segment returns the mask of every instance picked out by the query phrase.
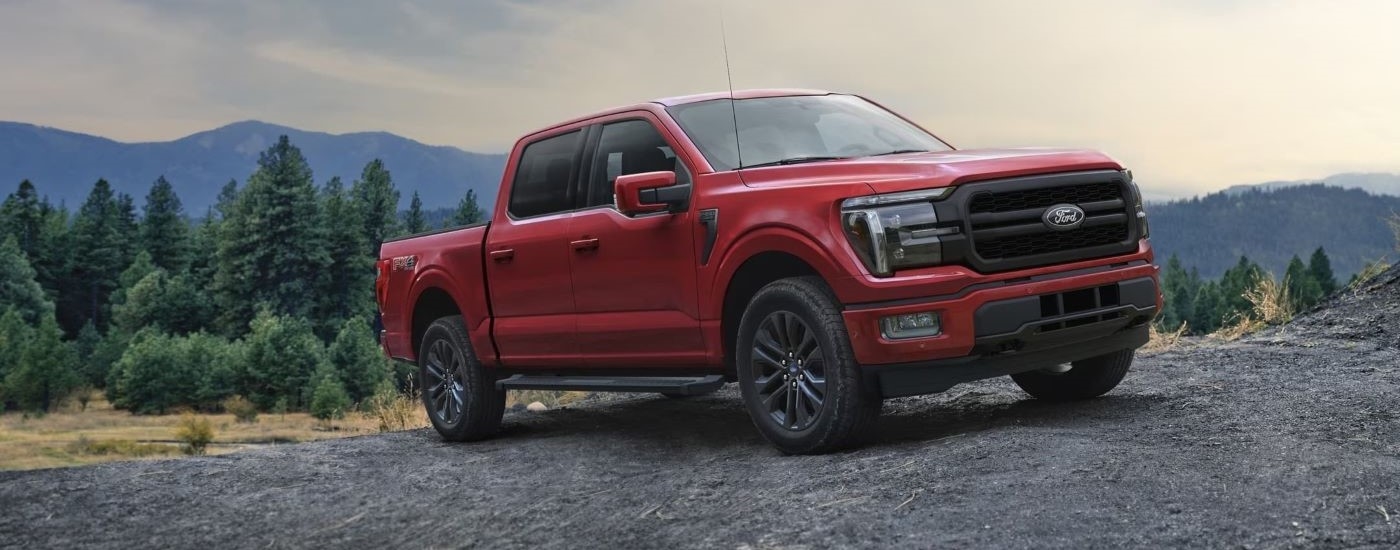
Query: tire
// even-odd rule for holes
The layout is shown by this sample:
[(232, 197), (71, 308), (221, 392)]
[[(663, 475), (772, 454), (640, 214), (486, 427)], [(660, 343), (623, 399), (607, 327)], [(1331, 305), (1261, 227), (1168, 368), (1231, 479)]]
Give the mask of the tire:
[(496, 388), (494, 375), (480, 363), (471, 346), (461, 316), (450, 316), (437, 319), (427, 328), (420, 345), (418, 382), (421, 389), (423, 404), (434, 427), (444, 440), (458, 442), (479, 440), (490, 436), (499, 429), (504, 411), (505, 391)]
[(881, 400), (862, 376), (851, 349), (849, 337), (835, 298), (819, 277), (799, 277), (779, 280), (762, 288), (749, 303), (740, 323), (736, 347), (736, 362), (741, 393), (751, 418), (761, 435), (785, 454), (816, 454), (855, 445), (866, 435), (880, 412)]
[(1116, 387), (1126, 375), (1133, 361), (1135, 350), (1127, 349), (1072, 362), (1069, 369), (1058, 373), (1045, 369), (1015, 374), (1011, 375), (1012, 379), (1027, 393), (1036, 398), (1049, 401), (1068, 401), (1089, 399), (1101, 396)]

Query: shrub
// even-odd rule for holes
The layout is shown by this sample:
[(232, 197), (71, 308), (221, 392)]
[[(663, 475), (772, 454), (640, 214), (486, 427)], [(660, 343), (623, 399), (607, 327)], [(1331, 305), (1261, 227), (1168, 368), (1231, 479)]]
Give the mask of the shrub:
[(240, 395), (235, 395), (224, 400), (222, 404), (225, 411), (234, 415), (236, 421), (240, 423), (255, 423), (257, 420), (258, 411), (255, 405), (244, 397)]
[(214, 428), (208, 419), (191, 413), (185, 413), (176, 425), (175, 437), (184, 444), (183, 450), (186, 454), (195, 455), (205, 455), (206, 448), (214, 439)]
[(116, 371), (113, 406), (141, 414), (162, 414), (177, 406), (195, 403), (200, 373), (188, 359), (186, 349), (180, 339), (163, 334), (150, 327), (137, 333), (114, 367)]
[(236, 359), (236, 346), (220, 337), (203, 333), (196, 333), (185, 336), (172, 336), (158, 332), (154, 327), (137, 332), (116, 364), (109, 393), (115, 406), (143, 414), (160, 414), (177, 407), (192, 407), (208, 410), (216, 409), (223, 399), (232, 395), (236, 389), (233, 363)]
[(247, 338), (241, 378), (246, 396), (261, 408), (275, 407), (279, 401), (285, 400), (285, 407), (298, 408), (306, 404), (304, 395), (312, 380), (312, 374), (325, 359), (325, 349), (305, 319), (277, 316), (263, 311), (250, 323), (251, 331)]
[(71, 344), (62, 341), (62, 334), (53, 316), (44, 318), (29, 340), (23, 347), (17, 362), (6, 375), (4, 382), (4, 400), (13, 401), (21, 408), (32, 411), (48, 411), (78, 388), (82, 381), (76, 369), (78, 360)]
[(310, 400), (310, 413), (316, 418), (323, 420), (343, 418), (351, 403), (350, 399), (342, 383), (334, 371), (328, 368), (323, 368), (317, 377), (319, 381), (315, 387)]
[(361, 402), (373, 395), (381, 382), (390, 378), (391, 368), (389, 361), (374, 342), (371, 331), (365, 323), (354, 320), (348, 320), (342, 325), (327, 351), (327, 357), (331, 365), (339, 370), (340, 377), (352, 401)]

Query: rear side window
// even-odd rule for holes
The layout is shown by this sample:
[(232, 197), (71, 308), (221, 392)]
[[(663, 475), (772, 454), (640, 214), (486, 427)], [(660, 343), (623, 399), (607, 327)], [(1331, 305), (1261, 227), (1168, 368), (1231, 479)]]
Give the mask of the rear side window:
[(513, 183), (508, 211), (513, 217), (522, 218), (567, 211), (573, 209), (572, 176), (576, 168), (575, 159), (582, 132), (576, 131), (527, 144), (522, 154)]
[(682, 165), (677, 162), (674, 152), (651, 123), (644, 120), (628, 120), (603, 125), (591, 168), (588, 187), (587, 207), (614, 204), (614, 184), (617, 176), (659, 171), (677, 171), (677, 183), (681, 183), (688, 177)]

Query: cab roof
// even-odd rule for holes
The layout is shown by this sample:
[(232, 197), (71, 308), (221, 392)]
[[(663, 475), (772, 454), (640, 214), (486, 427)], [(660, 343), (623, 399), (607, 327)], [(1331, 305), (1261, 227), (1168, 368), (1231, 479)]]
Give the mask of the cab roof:
[(772, 97), (828, 95), (833, 92), (811, 89), (752, 89), (744, 90), (714, 92), (657, 99), (652, 102), (668, 107), (685, 104), (718, 99), (748, 99)]
[(738, 100), (773, 97), (829, 95), (834, 92), (811, 89), (789, 89), (775, 88), (773, 89), (756, 89), (714, 92), (656, 99), (652, 101), (607, 109), (568, 119), (531, 132), (525, 135), (527, 137), (601, 117), (624, 112), (653, 109), (655, 105), (666, 107), (719, 99), (734, 99)]

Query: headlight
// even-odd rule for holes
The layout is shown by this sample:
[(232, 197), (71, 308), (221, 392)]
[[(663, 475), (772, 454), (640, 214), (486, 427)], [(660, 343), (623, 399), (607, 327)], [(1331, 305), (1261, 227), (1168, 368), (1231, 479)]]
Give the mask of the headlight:
[(1133, 180), (1133, 175), (1131, 170), (1124, 170), (1124, 174), (1131, 191), (1135, 215), (1137, 220), (1140, 238), (1148, 238), (1150, 235), (1150, 228), (1143, 205), (1143, 199), (1141, 191), (1139, 187)]
[(937, 227), (938, 217), (931, 201), (945, 196), (950, 190), (945, 188), (860, 197), (843, 200), (841, 214), (843, 229), (854, 250), (871, 273), (880, 276), (889, 276), (897, 269), (938, 265), (942, 260), (941, 236), (958, 232), (958, 227)]

